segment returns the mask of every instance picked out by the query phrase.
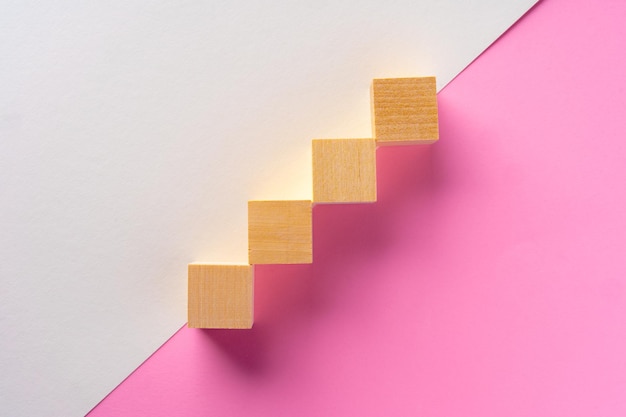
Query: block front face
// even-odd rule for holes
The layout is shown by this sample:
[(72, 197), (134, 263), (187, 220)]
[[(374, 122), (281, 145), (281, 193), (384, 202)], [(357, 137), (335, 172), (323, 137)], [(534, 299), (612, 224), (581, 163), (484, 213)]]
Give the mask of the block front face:
[(253, 321), (253, 294), (254, 278), (253, 267), (248, 265), (219, 265), (189, 264), (188, 269), (188, 327), (195, 328), (236, 328), (247, 329), (252, 327)]
[(308, 201), (249, 201), (248, 206), (248, 222), (249, 260), (250, 264), (296, 264), (312, 262), (312, 202)]
[(439, 139), (438, 124), (438, 115), (436, 91), (436, 77), (423, 77), (418, 78), (378, 79), (373, 80), (371, 92), (372, 120), (373, 135), (379, 145), (414, 144), (425, 144), (434, 142)]
[(320, 203), (376, 202), (376, 142), (372, 139), (325, 139), (323, 140), (313, 140), (313, 202)]

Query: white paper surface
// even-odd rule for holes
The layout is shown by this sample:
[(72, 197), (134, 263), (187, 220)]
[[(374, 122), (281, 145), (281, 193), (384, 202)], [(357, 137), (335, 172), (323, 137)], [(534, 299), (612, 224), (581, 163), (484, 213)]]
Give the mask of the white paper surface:
[(440, 89), (462, 70), (535, 2), (530, 0), (423, 1), (241, 2), (160, 1), (55, 2), (2, 1), (0, 10), (0, 414), (10, 416), (79, 416), (89, 411), (186, 321), (186, 265), (191, 261), (247, 262), (246, 208), (248, 199), (311, 198), (310, 143), (311, 138), (370, 137), (369, 84), (374, 77), (437, 75)]

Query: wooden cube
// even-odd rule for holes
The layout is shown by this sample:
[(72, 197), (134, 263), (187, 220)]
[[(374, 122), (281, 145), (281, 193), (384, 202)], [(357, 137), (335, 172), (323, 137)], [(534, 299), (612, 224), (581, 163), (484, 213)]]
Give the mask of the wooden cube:
[(427, 144), (437, 141), (439, 137), (438, 126), (438, 115), (435, 77), (416, 78), (374, 79), (371, 88), (372, 123), (373, 135), (379, 145)]
[(249, 265), (223, 265), (189, 264), (188, 269), (188, 328), (213, 328), (248, 329), (252, 327), (253, 319), (254, 302), (253, 298), (254, 274), (253, 267)]
[(341, 203), (376, 202), (376, 144), (374, 139), (324, 139), (312, 141), (313, 156), (313, 203)]
[(248, 222), (249, 264), (299, 264), (312, 262), (312, 201), (249, 201), (248, 206)]

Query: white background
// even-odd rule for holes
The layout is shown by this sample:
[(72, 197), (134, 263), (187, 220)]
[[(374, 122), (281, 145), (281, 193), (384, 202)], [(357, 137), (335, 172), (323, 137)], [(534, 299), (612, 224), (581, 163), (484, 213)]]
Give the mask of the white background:
[(186, 264), (193, 261), (247, 262), (246, 202), (250, 199), (311, 198), (310, 140), (314, 138), (370, 136), (369, 84), (374, 77), (436, 75), (441, 89), (531, 6), (533, 0), (417, 1), (218, 2), (182, 1), (33, 2), (0, 0), (0, 414), (15, 416), (72, 416), (86, 413), (186, 322)]

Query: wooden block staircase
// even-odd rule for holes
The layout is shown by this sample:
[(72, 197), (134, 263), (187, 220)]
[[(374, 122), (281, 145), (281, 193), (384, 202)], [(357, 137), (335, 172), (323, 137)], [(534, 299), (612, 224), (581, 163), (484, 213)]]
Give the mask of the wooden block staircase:
[(374, 79), (371, 88), (372, 130), (374, 138), (360, 139), (316, 139), (312, 141), (313, 155), (313, 201), (249, 201), (248, 206), (248, 227), (249, 265), (239, 265), (189, 264), (188, 269), (188, 328), (215, 328), (248, 329), (253, 326), (254, 304), (254, 264), (300, 264), (313, 262), (312, 243), (312, 209), (314, 204), (371, 203), (376, 201), (376, 146), (429, 144), (438, 140), (438, 116), (435, 77), (421, 77), (416, 78)]

